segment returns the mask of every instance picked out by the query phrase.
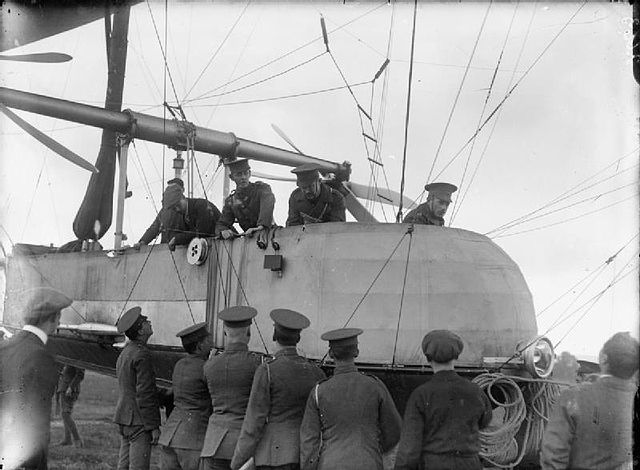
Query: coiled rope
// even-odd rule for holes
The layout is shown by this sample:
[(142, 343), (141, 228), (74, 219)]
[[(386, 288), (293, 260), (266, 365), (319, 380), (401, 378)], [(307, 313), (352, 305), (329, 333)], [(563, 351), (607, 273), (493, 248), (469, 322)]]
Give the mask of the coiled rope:
[(496, 410), (500, 409), (503, 413), (500, 423), (496, 423), (496, 419), (486, 428), (479, 432), (481, 448), (480, 455), (487, 463), (500, 468), (512, 468), (520, 463), (526, 458), (537, 458), (541, 443), (545, 425), (552, 406), (563, 384), (542, 379), (534, 379), (504, 375), (500, 373), (485, 373), (472, 379), (487, 395), (495, 407), (493, 416), (497, 416)]

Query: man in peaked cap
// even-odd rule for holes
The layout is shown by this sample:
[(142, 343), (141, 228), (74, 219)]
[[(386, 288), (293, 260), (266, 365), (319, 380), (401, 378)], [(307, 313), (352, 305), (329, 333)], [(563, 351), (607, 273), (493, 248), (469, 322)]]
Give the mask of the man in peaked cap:
[(214, 237), (216, 224), (220, 216), (220, 212), (216, 206), (208, 200), (199, 198), (185, 198), (184, 193), (184, 188), (178, 184), (169, 184), (163, 193), (162, 202), (162, 208), (157, 217), (159, 224), (155, 221), (148, 229), (135, 247), (141, 244), (149, 244), (160, 232), (168, 234), (161, 239), (161, 243), (168, 242), (169, 249), (173, 250), (177, 245), (187, 245), (194, 237)]
[(200, 458), (209, 417), (211, 413), (211, 400), (202, 368), (213, 346), (212, 338), (204, 322), (190, 326), (177, 333), (188, 356), (181, 359), (175, 365), (172, 376), (172, 384), (174, 400), (174, 408), (169, 417), (161, 429), (161, 436), (158, 442), (162, 446), (162, 468), (180, 470), (199, 470)]
[(141, 307), (133, 307), (124, 313), (116, 324), (118, 332), (125, 334), (129, 340), (117, 359), (116, 370), (119, 388), (119, 393), (114, 420), (119, 426), (121, 441), (119, 453), (118, 470), (148, 470), (150, 464), (151, 446), (156, 444), (160, 435), (159, 393), (155, 383), (156, 377), (151, 354), (146, 344), (153, 333), (150, 321), (141, 312)]
[(448, 468), (481, 470), (479, 431), (488, 425), (492, 416), (492, 409), (488, 398), (477, 385), (457, 375), (454, 369), (454, 362), (463, 350), (463, 340), (456, 334), (447, 330), (434, 330), (426, 334), (422, 342), (422, 349), (434, 372), (433, 376), (429, 381), (415, 389), (409, 399), (405, 412), (401, 438), (395, 464), (395, 470), (405, 470), (419, 468)]
[(320, 181), (319, 167), (311, 162), (297, 167), (290, 171), (296, 175), (298, 187), (291, 193), (289, 200), (289, 211), (286, 226), (300, 225), (313, 223), (334, 222), (342, 222), (346, 221), (344, 198), (340, 193)]
[(444, 226), (444, 216), (451, 202), (451, 195), (458, 189), (455, 185), (447, 183), (436, 182), (436, 183), (427, 184), (424, 189), (428, 191), (427, 201), (411, 211), (404, 217), (403, 222), (408, 223)]
[(243, 230), (245, 235), (250, 236), (254, 233), (269, 227), (273, 224), (273, 213), (275, 202), (275, 198), (269, 185), (260, 181), (251, 182), (251, 169), (247, 159), (237, 159), (224, 163), (229, 170), (229, 177), (235, 183), (236, 189), (225, 200), (221, 216), (218, 220), (215, 233), (225, 239), (231, 238), (236, 233), (233, 226), (236, 221)]
[(248, 460), (253, 457), (257, 469), (296, 470), (300, 468), (299, 434), (306, 401), (310, 391), (317, 382), (326, 377), (319, 367), (299, 355), (296, 346), (300, 340), (301, 331), (310, 325), (310, 321), (303, 315), (295, 311), (286, 309), (276, 309), (270, 313), (274, 326), (273, 338), (277, 346), (275, 357), (272, 361), (262, 364), (255, 373), (246, 415), (231, 464), (232, 470), (237, 470)]
[(249, 352), (248, 347), (252, 320), (257, 314), (256, 309), (246, 306), (235, 306), (222, 310), (217, 317), (223, 322), (225, 341), (224, 353), (209, 358), (203, 368), (212, 402), (212, 413), (209, 419), (201, 455), (204, 470), (229, 470), (231, 461), (246, 411), (254, 375), (261, 361), (257, 354)]
[(51, 403), (56, 388), (59, 370), (51, 354), (46, 347), (49, 335), (55, 332), (59, 325), (62, 310), (72, 304), (72, 300), (62, 293), (52, 288), (39, 287), (27, 290), (23, 294), (26, 300), (23, 315), (25, 325), (23, 329), (9, 339), (0, 342), (0, 463), (6, 468), (46, 469), (50, 430)]
[(376, 377), (358, 372), (354, 362), (359, 353), (357, 337), (363, 332), (358, 328), (343, 328), (324, 333), (321, 338), (329, 342), (329, 355), (335, 362), (336, 366), (332, 377), (316, 385), (309, 395), (300, 432), (301, 458), (301, 466), (303, 470), (331, 470), (336, 469), (369, 470), (383, 470), (382, 453), (390, 451), (396, 444), (400, 438), (401, 419), (388, 390), (381, 380)]

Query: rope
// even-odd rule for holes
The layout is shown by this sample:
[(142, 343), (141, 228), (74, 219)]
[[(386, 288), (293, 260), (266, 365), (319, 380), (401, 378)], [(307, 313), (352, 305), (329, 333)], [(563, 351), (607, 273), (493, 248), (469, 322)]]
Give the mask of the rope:
[(196, 323), (193, 314), (184, 285), (180, 276), (175, 259), (173, 251), (169, 250), (169, 253), (173, 263), (176, 274), (184, 296), (193, 324), (195, 324)]
[(413, 225), (411, 225), (408, 230), (409, 236), (409, 243), (405, 265), (401, 295), (396, 331), (394, 345), (392, 360), (392, 365), (395, 365), (396, 350), (398, 341), (401, 318), (407, 278), (409, 263), (410, 256), (412, 243)]
[(400, 224), (402, 217), (403, 199), (405, 184), (406, 158), (407, 154), (409, 122), (410, 114), (411, 92), (414, 60), (415, 37), (417, 9), (417, 0), (414, 0), (414, 6), (412, 30), (411, 48), (410, 57), (410, 63), (408, 79), (408, 86), (405, 120), (403, 155), (401, 175), (400, 198), (398, 209), (396, 216), (396, 222)]
[[(228, 249), (224, 240), (221, 240), (221, 245), (225, 248), (228, 257), (228, 261), (237, 280), (240, 289), (247, 305), (250, 306), (247, 296), (238, 273), (235, 268), (231, 255), (230, 251)], [(265, 341), (259, 327), (258, 323), (254, 321), (257, 330), (261, 341), (265, 350), (266, 354), (269, 354), (269, 352)]]
[(362, 297), (359, 301), (351, 314), (342, 327), (345, 328), (351, 320), (362, 303), (369, 293), (373, 286), (380, 276), (388, 264), (395, 253), (406, 236), (411, 231), (407, 230), (403, 235), (385, 261), (383, 265), (367, 289)]
[(150, 248), (138, 274), (133, 284), (131, 289), (128, 294), (121, 311), (115, 323), (117, 323), (124, 313), (126, 306), (129, 301), (136, 286), (148, 261), (151, 254), (155, 246), (153, 243)]
[[(486, 394), (495, 407), (494, 414), (500, 409), (503, 413), (502, 422), (499, 426), (494, 424), (495, 418), (490, 426), (479, 431), (481, 448), (480, 455), (484, 460), (495, 467), (504, 468), (512, 468), (522, 462), (524, 458), (536, 458), (541, 444), (545, 424), (548, 418), (551, 407), (560, 391), (561, 384), (546, 380), (525, 378), (505, 375), (500, 373), (484, 373), (471, 380), (478, 385)], [(519, 443), (516, 438), (521, 429), (522, 425), (526, 420), (525, 429)], [(501, 394), (502, 402), (496, 398), (495, 393)]]

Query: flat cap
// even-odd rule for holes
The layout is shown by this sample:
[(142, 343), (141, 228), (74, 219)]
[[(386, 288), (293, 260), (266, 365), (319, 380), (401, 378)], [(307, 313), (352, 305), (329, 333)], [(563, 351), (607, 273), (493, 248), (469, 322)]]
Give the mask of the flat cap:
[(72, 300), (61, 292), (55, 289), (47, 287), (37, 287), (26, 290), (23, 295), (26, 299), (23, 315), (25, 319), (38, 319), (59, 311), (71, 305)]
[(200, 340), (200, 339), (209, 335), (206, 322), (202, 322), (190, 326), (180, 331), (175, 335), (181, 339), (182, 343), (184, 345), (195, 343)]
[(236, 160), (225, 161), (224, 164), (227, 168), (228, 167), (230, 172), (242, 172), (250, 170), (250, 166), (247, 159), (234, 159)]
[(428, 360), (440, 363), (445, 363), (458, 358), (463, 349), (463, 341), (458, 335), (448, 330), (432, 330), (424, 336), (422, 343), (422, 350)]
[(223, 310), (218, 313), (218, 319), (223, 321), (226, 326), (238, 328), (241, 327), (250, 326), (253, 318), (257, 315), (257, 311), (255, 308), (247, 306), (232, 306), (234, 307), (229, 307)]
[(306, 328), (310, 325), (309, 319), (301, 313), (287, 309), (275, 309), (270, 312), (270, 316), (276, 325), (287, 330), (299, 331)]
[(183, 197), (183, 188), (177, 184), (169, 184), (165, 190), (162, 197), (162, 209), (169, 209), (176, 205)]
[(342, 328), (329, 331), (321, 335), (321, 339), (329, 342), (330, 347), (335, 346), (358, 345), (358, 341), (357, 336), (363, 333), (363, 330), (359, 328)]
[(167, 181), (167, 185), (171, 185), (173, 184), (177, 185), (183, 189), (184, 191), (184, 184), (183, 179), (175, 177), (177, 178), (173, 178)]
[(440, 199), (446, 201), (451, 202), (451, 194), (459, 189), (454, 185), (449, 183), (439, 182), (435, 182), (426, 185), (425, 188), (429, 193), (429, 194), (439, 198)]
[(138, 305), (126, 311), (119, 319), (116, 324), (117, 330), (120, 334), (125, 332), (134, 326), (140, 321), (148, 319), (147, 317), (141, 314), (141, 309)]
[(319, 170), (319, 166), (314, 163), (306, 163), (291, 170), (291, 173), (294, 173), (296, 175), (297, 181), (298, 186), (303, 185), (308, 185), (320, 179)]

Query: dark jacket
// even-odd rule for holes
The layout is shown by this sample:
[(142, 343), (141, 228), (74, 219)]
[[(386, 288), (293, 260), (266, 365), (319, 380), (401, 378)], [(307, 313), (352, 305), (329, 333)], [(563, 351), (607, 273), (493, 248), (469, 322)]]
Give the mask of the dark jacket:
[(477, 385), (460, 376), (454, 371), (439, 371), (426, 383), (416, 388), (409, 398), (405, 412), (401, 439), (396, 459), (395, 470), (403, 470), (429, 468), (439, 469), (446, 468), (473, 468), (482, 469), (478, 454), (480, 450), (479, 430), (487, 426), (491, 420), (492, 412), (489, 400)]
[(401, 419), (386, 387), (378, 378), (358, 372), (356, 366), (338, 366), (332, 377), (320, 383), (313, 388), (308, 398), (300, 433), (300, 460), (302, 470), (383, 470), (382, 454), (392, 449), (400, 438)]
[(241, 228), (245, 231), (250, 228), (261, 225), (265, 227), (271, 226), (273, 222), (273, 213), (275, 202), (275, 198), (269, 185), (259, 181), (254, 183), (249, 183), (248, 187), (241, 190), (236, 190), (229, 195), (225, 200), (221, 216), (218, 220), (216, 227), (216, 234), (228, 229), (232, 229), (234, 223), (237, 221)]
[(174, 408), (169, 417), (161, 429), (161, 436), (158, 443), (173, 448), (197, 450), (202, 449), (208, 421), (211, 411), (211, 400), (203, 371), (205, 360), (194, 355), (190, 355), (176, 362), (172, 376), (172, 383), (174, 402)]
[(344, 198), (339, 192), (331, 188), (325, 184), (321, 183), (319, 196), (313, 202), (306, 199), (303, 192), (297, 187), (291, 194), (289, 200), (289, 211), (286, 226), (291, 226), (321, 222), (343, 222), (346, 220)]
[(119, 388), (119, 393), (114, 420), (116, 424), (131, 426), (143, 426), (145, 430), (150, 431), (160, 427), (159, 397), (155, 382), (156, 377), (150, 352), (147, 346), (135, 341), (129, 341), (119, 355), (116, 365), (116, 371)]
[(552, 409), (549, 421), (546, 427), (541, 448), (540, 465), (543, 470), (553, 470), (574, 468), (606, 470), (615, 468), (627, 463), (631, 469), (632, 453), (632, 434), (633, 407), (636, 385), (633, 380), (626, 380), (610, 376), (600, 377), (595, 383), (584, 383), (563, 392)]
[(277, 352), (273, 360), (263, 364), (256, 370), (246, 414), (231, 465), (232, 470), (239, 468), (253, 455), (257, 466), (279, 466), (299, 462), (300, 454), (299, 443), (300, 429), (307, 399), (310, 391), (317, 382), (326, 377), (321, 369), (297, 354), (296, 347), (288, 347)]
[(147, 245), (153, 241), (160, 233), (161, 236), (160, 243), (168, 243), (176, 234), (184, 232), (186, 229), (183, 215), (176, 212), (161, 209), (151, 225), (148, 228), (140, 239), (140, 243)]
[(80, 391), (80, 385), (85, 375), (84, 369), (75, 367), (69, 365), (65, 365), (60, 374), (56, 391), (58, 393), (65, 394), (67, 390), (71, 390), (71, 398), (74, 402), (78, 398)]
[(259, 356), (248, 351), (247, 345), (240, 343), (232, 343), (227, 345), (223, 353), (213, 357), (204, 364), (204, 372), (212, 402), (212, 413), (209, 419), (202, 452), (202, 457), (212, 457), (231, 460), (244, 418), (255, 372), (261, 361)]
[(443, 226), (444, 224), (444, 219), (433, 214), (428, 207), (428, 203), (425, 202), (409, 212), (403, 219), (403, 223), (409, 223), (430, 225)]
[[(46, 469), (46, 459), (49, 434), (52, 399), (57, 385), (59, 368), (51, 354), (47, 351), (42, 341), (34, 333), (22, 330), (9, 339), (0, 342), (0, 456), (12, 457), (25, 461), (31, 459), (29, 463)], [(11, 465), (5, 460), (5, 465)]]

